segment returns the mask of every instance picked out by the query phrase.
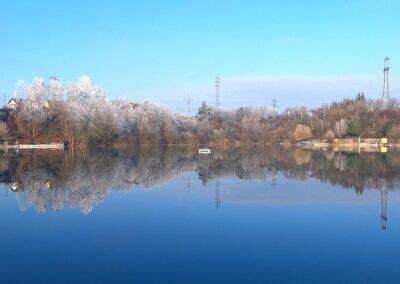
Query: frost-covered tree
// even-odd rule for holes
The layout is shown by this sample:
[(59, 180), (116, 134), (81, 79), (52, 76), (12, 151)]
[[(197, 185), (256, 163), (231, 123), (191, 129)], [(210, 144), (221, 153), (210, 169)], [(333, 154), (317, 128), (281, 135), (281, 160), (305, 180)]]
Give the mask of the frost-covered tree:
[(104, 101), (100, 104), (95, 104), (90, 123), (90, 139), (98, 143), (105, 144), (110, 144), (112, 141), (114, 136), (120, 134), (122, 129), (121, 124), (120, 116), (119, 114), (120, 110), (117, 105), (108, 101)]
[(342, 137), (343, 136), (347, 134), (347, 125), (346, 120), (342, 119), (341, 119), (335, 123), (335, 127), (334, 129), (337, 136), (341, 139)]
[(47, 87), (48, 89), (46, 99), (51, 102), (56, 102), (63, 101), (64, 99), (64, 90), (61, 81), (55, 78), (51, 78)]
[(43, 107), (46, 100), (47, 94), (46, 86), (45, 86), (43, 78), (35, 77), (32, 81), (32, 83), (28, 86), (26, 94), (26, 100), (23, 101), (19, 115), (21, 119), (27, 123), (28, 127), (28, 136), (31, 129), (33, 138), (36, 136), (37, 132), (45, 121), (48, 115), (46, 111)]
[(83, 105), (89, 105), (95, 102), (103, 101), (106, 97), (106, 93), (103, 89), (96, 85), (94, 83), (88, 76), (84, 75), (85, 76), (80, 77), (77, 83), (69, 83), (67, 87), (67, 97), (68, 99), (79, 103)]
[(24, 80), (20, 79), (21, 80), (18, 80), (13, 94), (14, 98), (19, 99), (24, 99), (26, 96), (27, 89), (27, 85)]

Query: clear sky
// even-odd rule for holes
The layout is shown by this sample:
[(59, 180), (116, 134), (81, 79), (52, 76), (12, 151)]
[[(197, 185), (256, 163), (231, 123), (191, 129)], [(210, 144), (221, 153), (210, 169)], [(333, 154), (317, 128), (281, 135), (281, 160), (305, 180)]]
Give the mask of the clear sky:
[(311, 106), (354, 95), (359, 91), (364, 91), (369, 98), (381, 96), (383, 60), (385, 56), (390, 56), (391, 96), (400, 95), (400, 58), (399, 53), (400, 1), (382, 0), (360, 1), (355, 0), (315, 1), (227, 1), (223, 0), (171, 1), (44, 1), (0, 0), (0, 92), (5, 92), (9, 98), (18, 79), (31, 80), (33, 76), (51, 77), (55, 76), (64, 82), (75, 81), (82, 75), (87, 75), (109, 92), (110, 97), (127, 97), (136, 101), (150, 100), (157, 101), (179, 111), (185, 111), (184, 99), (188, 93), (194, 100), (194, 109), (205, 99), (213, 105), (215, 101), (213, 82), (217, 73), (221, 78), (221, 106), (229, 108), (245, 105), (271, 104), (273, 97), (277, 97), (279, 108), (300, 104)]

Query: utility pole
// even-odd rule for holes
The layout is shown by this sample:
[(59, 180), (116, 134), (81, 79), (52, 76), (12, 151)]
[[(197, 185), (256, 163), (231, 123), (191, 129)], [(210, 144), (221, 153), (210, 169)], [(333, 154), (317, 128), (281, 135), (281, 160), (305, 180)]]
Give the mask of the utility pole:
[(382, 98), (382, 102), (384, 107), (386, 107), (388, 105), (389, 97), (389, 68), (390, 70), (389, 63), (389, 59), (387, 56), (384, 60), (384, 71), (383, 69), (384, 75), (383, 91)]
[(188, 109), (188, 114), (190, 117), (191, 111), (191, 101), (193, 101), (193, 99), (188, 97), (190, 96), (188, 94), (186, 99), (183, 100), (187, 101)]
[(221, 85), (219, 76), (217, 74), (217, 76), (214, 83), (215, 84), (216, 92), (216, 108), (219, 108), (220, 106), (220, 85)]

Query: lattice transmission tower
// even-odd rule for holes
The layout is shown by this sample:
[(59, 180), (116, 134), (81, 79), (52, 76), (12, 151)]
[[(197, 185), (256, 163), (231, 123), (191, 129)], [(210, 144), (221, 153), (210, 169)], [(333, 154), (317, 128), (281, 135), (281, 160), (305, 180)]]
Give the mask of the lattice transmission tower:
[(193, 100), (193, 98), (190, 98), (188, 94), (186, 99), (184, 99), (187, 103), (188, 113), (189, 117), (191, 114), (191, 103)]
[(277, 111), (277, 102), (276, 98), (273, 98), (272, 105), (273, 115), (275, 118)]
[(389, 59), (387, 56), (384, 60), (384, 71), (383, 69), (384, 75), (384, 81), (383, 86), (382, 101), (384, 106), (387, 106), (389, 99), (389, 68), (390, 70), (389, 63)]

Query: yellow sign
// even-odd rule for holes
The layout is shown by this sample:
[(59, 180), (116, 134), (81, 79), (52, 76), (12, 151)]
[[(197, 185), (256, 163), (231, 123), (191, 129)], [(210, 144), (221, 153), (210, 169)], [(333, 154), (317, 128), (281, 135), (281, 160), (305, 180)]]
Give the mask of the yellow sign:
[(387, 147), (381, 147), (380, 150), (381, 153), (387, 153), (388, 149)]
[(387, 144), (388, 143), (388, 139), (385, 137), (383, 138), (381, 138), (381, 144)]

